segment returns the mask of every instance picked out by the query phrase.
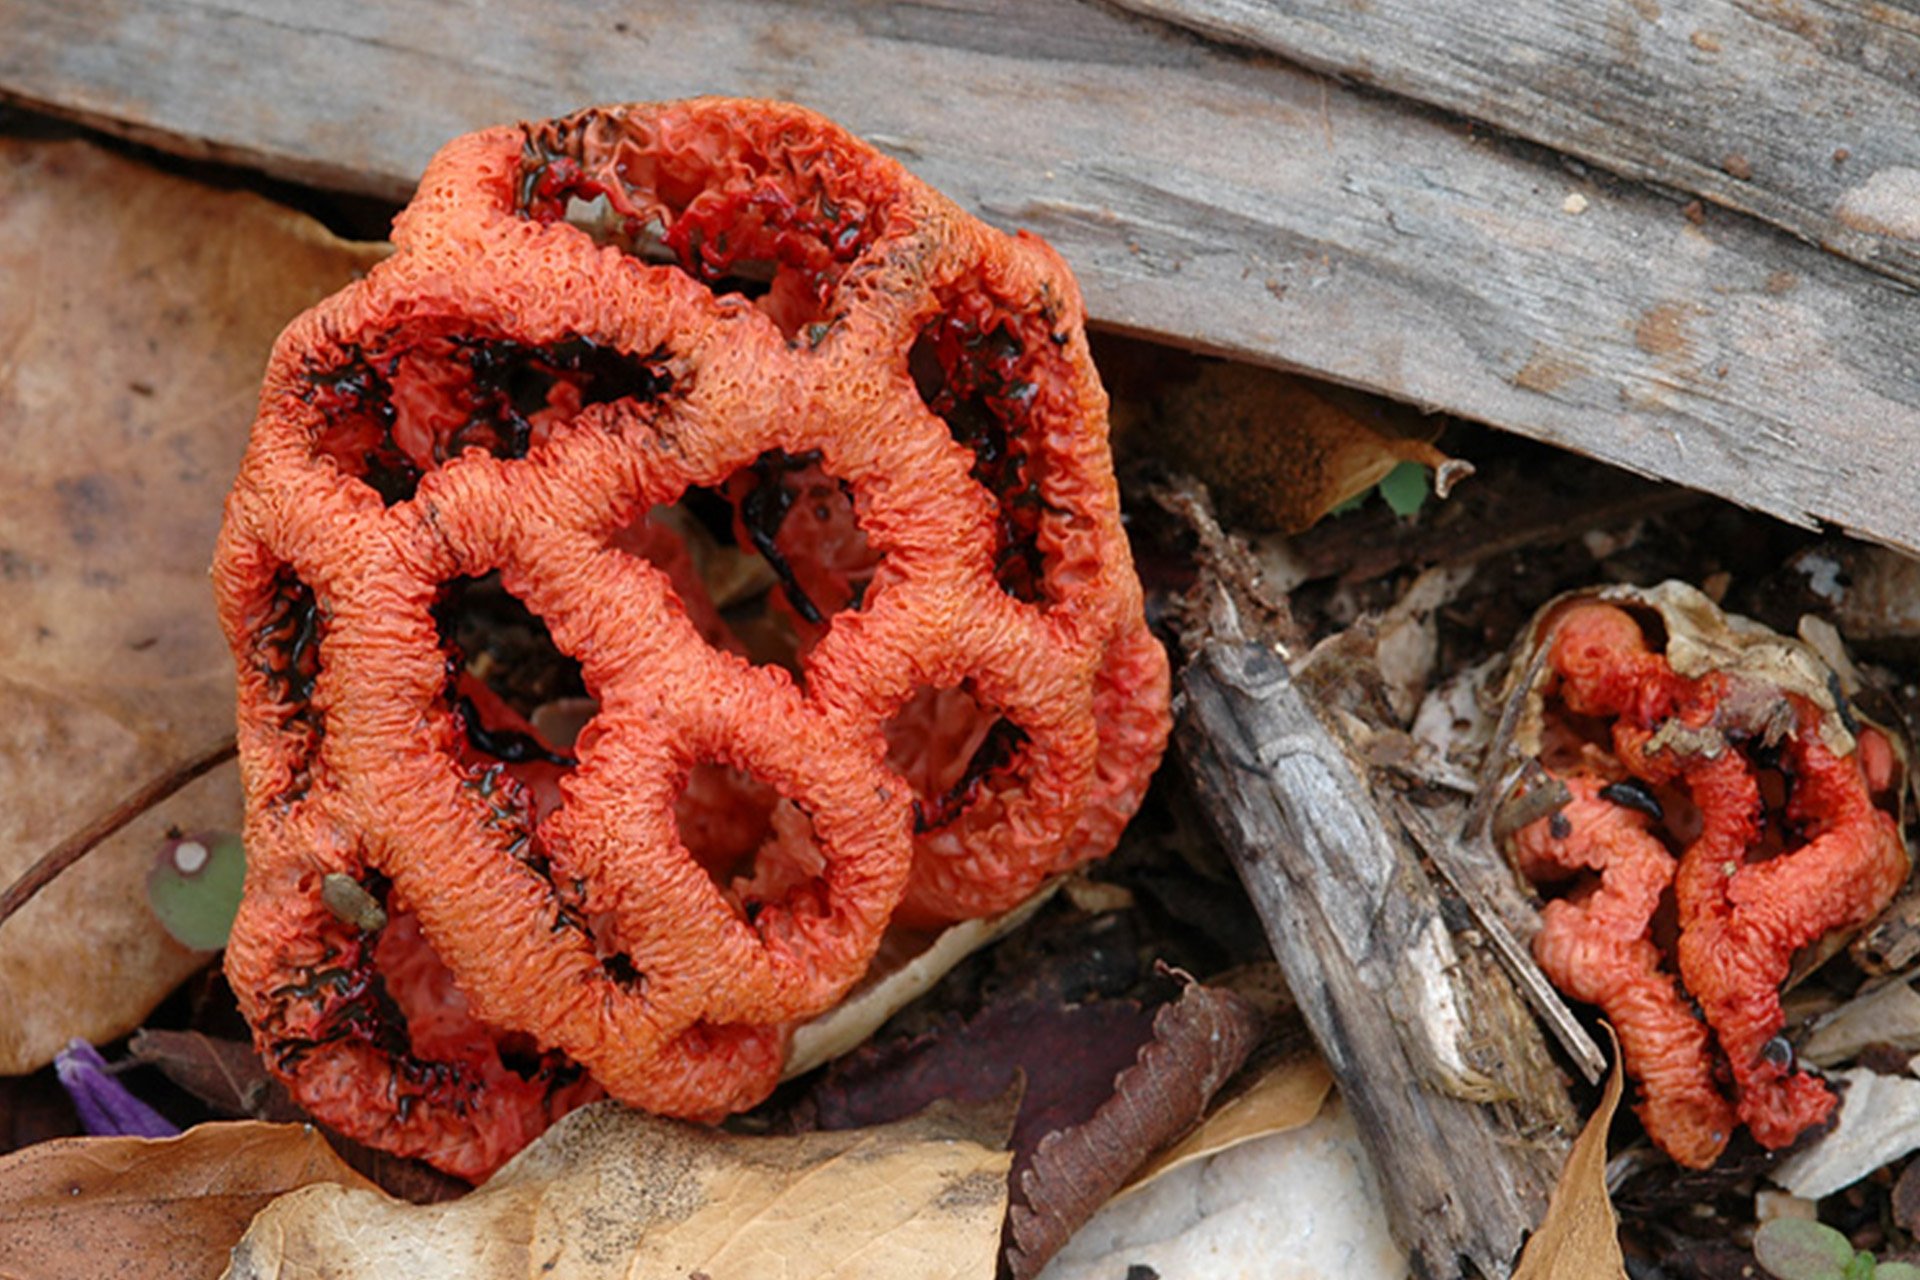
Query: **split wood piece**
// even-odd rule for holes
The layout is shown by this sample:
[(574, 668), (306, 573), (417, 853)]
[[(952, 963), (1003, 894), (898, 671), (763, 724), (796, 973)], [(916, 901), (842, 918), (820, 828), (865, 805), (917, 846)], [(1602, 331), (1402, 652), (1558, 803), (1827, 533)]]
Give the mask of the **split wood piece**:
[(1486, 941), (1526, 1001), (1591, 1084), (1599, 1083), (1607, 1069), (1606, 1057), (1536, 963), (1523, 941), (1538, 930), (1538, 913), (1525, 900), (1505, 863), (1498, 860), (1486, 839), (1461, 841), (1447, 838), (1404, 796), (1395, 794), (1389, 800), (1397, 821), (1465, 904)]
[(1855, 961), (1869, 974), (1883, 974), (1904, 971), (1920, 956), (1920, 887), (1914, 887), (1895, 900), (1885, 913), (1852, 944), (1851, 953)]
[(1910, 210), (1920, 187), (1920, 136), (1910, 126), (1920, 99), (1910, 80), (1888, 77), (1886, 69), (1920, 64), (1920, 25), (1901, 7), (1824, 2), (1756, 5), (1735, 0), (1696, 0), (1666, 9), (1645, 0), (1600, 10), (1548, 0), (1513, 0), (1493, 6), (1469, 0), (1384, 0), (1335, 7), (1311, 0), (1118, 0), (1119, 6), (1482, 121), (1627, 177), (1685, 191), (1753, 216), (1898, 280), (1920, 286), (1920, 225)]
[(1536, 1225), (1567, 1149), (1574, 1118), (1539, 1031), (1509, 981), (1492, 959), (1457, 946), (1442, 922), (1439, 898), (1413, 850), (1386, 827), (1367, 780), (1269, 646), (1246, 638), (1223, 591), (1212, 636), (1198, 644), (1181, 676), (1175, 746), (1253, 900), (1300, 1009), (1354, 1113), (1382, 1184), (1391, 1226), (1419, 1277), (1448, 1278), (1470, 1265), (1486, 1276), (1506, 1277), (1525, 1235)]
[[(1920, 293), (1746, 217), (1686, 218), (1681, 195), (1571, 176), (1558, 156), (1462, 127), (1456, 120), (1087, 0), (963, 0), (947, 6), (762, 5), (746, 0), (662, 0), (634, 19), (587, 0), (497, 6), (460, 49), (448, 49), (441, 11), (424, 0), (394, 0), (371, 25), (356, 7), (250, 0), (212, 7), (176, 0), (87, 0), (69, 7), (0, 0), (0, 98), (90, 121), (184, 153), (250, 163), (280, 175), (400, 198), (439, 144), (481, 122), (537, 117), (646, 88), (662, 98), (712, 90), (801, 99), (875, 141), (989, 221), (1039, 230), (1075, 265), (1094, 319), (1141, 334), (1298, 370), (1489, 423), (1806, 524), (1822, 521), (1920, 553), (1920, 488), (1904, 483), (1905, 442), (1920, 436), (1920, 397), (1905, 336), (1920, 326)], [(1808, 37), (1794, 47), (1816, 65), (1755, 63), (1738, 99), (1797, 105), (1827, 59), (1855, 86), (1837, 42)], [(1848, 124), (1883, 185), (1899, 185), (1902, 134), (1870, 123), (1910, 115), (1911, 97), (1893, 94)], [(1621, 127), (1671, 117), (1687, 129), (1741, 125), (1723, 99), (1709, 112), (1677, 108), (1628, 77)], [(1501, 79), (1483, 110), (1531, 112), (1522, 96)], [(1756, 188), (1781, 165), (1750, 149)], [(1901, 65), (1891, 19), (1870, 29)], [(1816, 111), (1793, 133), (1760, 136), (1825, 137)], [(1777, 38), (1740, 18), (1756, 49)], [(1699, 174), (1676, 165), (1664, 180), (1682, 186)], [(1811, 186), (1794, 199), (1817, 211), (1823, 194)], [(1826, 6), (1809, 20), (1844, 35)], [(1375, 5), (1384, 24), (1408, 5)]]

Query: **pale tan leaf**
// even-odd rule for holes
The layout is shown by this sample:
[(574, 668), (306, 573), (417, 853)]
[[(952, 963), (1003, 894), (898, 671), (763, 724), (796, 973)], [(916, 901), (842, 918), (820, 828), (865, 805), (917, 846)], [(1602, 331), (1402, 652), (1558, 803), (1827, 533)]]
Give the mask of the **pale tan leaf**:
[(1903, 977), (1863, 992), (1819, 1020), (1809, 1034), (1800, 1056), (1821, 1067), (1831, 1067), (1852, 1060), (1871, 1044), (1886, 1044), (1910, 1053), (1920, 1051), (1920, 992), (1915, 992), (1910, 979)]
[(1816, 1200), (1838, 1192), (1920, 1148), (1920, 1078), (1880, 1074), (1864, 1067), (1835, 1072), (1831, 1078), (1844, 1086), (1836, 1125), (1769, 1171), (1769, 1178), (1795, 1195)]
[(0, 1159), (0, 1275), (10, 1280), (71, 1280), (75, 1277), (139, 1276), (142, 1280), (205, 1280), (218, 1272), (255, 1213), (287, 1191), (317, 1183), (366, 1189), (370, 1184), (346, 1166), (311, 1126), (230, 1122), (201, 1125), (173, 1139), (70, 1138), (30, 1146)]
[(783, 1078), (793, 1079), (863, 1044), (895, 1013), (923, 995), (963, 959), (1023, 925), (1061, 888), (1058, 878), (998, 916), (962, 921), (933, 934), (899, 929), (889, 930), (863, 979), (836, 1006), (799, 1027), (793, 1032)]
[(318, 1186), (288, 1196), (262, 1211), (234, 1253), (228, 1280), (263, 1280), (295, 1274), (305, 1280), (524, 1280), (603, 1280), (704, 1275), (711, 1280), (853, 1277), (975, 1278), (992, 1275), (1007, 1195), (1009, 1104), (965, 1111), (942, 1106), (895, 1125), (794, 1137), (744, 1137), (663, 1120), (603, 1102), (570, 1114), (473, 1194), (446, 1205), (409, 1206), (372, 1192)]
[(1624, 1258), (1618, 1241), (1617, 1220), (1606, 1186), (1607, 1134), (1624, 1087), (1616, 1041), (1613, 1067), (1601, 1102), (1573, 1146), (1551, 1198), (1545, 1218), (1523, 1250), (1512, 1280), (1626, 1280)]
[(1333, 1084), (1331, 1072), (1315, 1050), (1304, 1047), (1273, 1062), (1250, 1087), (1217, 1108), (1197, 1129), (1158, 1155), (1133, 1175), (1115, 1199), (1132, 1194), (1168, 1172), (1270, 1134), (1286, 1132), (1308, 1124), (1319, 1115)]
[[(261, 369), (274, 336), (290, 318), (374, 261), (379, 249), (336, 240), (310, 220), (256, 197), (165, 175), (85, 144), (0, 139), (0, 432), (8, 447), (0, 487), (0, 884), (11, 881), (44, 851), (131, 790), (210, 746), (233, 728), (231, 663), (214, 621), (207, 570), (224, 500), (250, 427)], [(102, 845), (0, 930), (0, 1074), (42, 1066), (72, 1036), (101, 1042), (129, 1030), (164, 993), (206, 959), (169, 940), (145, 909), (144, 876), (168, 828), (238, 830), (241, 809), (236, 769), (229, 765), (196, 782)]]

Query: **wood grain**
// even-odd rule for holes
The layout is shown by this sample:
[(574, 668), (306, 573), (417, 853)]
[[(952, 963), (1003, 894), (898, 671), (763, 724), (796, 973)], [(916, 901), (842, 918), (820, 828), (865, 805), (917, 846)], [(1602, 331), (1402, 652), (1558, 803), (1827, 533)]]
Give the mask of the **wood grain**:
[(1920, 14), (1868, 0), (1506, 0), (1372, 0), (1364, 4), (1330, 4), (1315, 0), (1116, 0), (1122, 7), (1462, 114), (1631, 178), (1659, 183), (1757, 217), (1909, 284), (1920, 284), (1920, 89)]
[(1439, 899), (1412, 849), (1387, 829), (1368, 783), (1271, 646), (1222, 631), (1200, 645), (1181, 674), (1175, 749), (1259, 913), (1294, 998), (1355, 1117), (1380, 1181), (1391, 1227), (1417, 1277), (1505, 1276), (1541, 1212), (1565, 1150), (1571, 1117), (1534, 1025), (1504, 974), (1491, 961), (1457, 945), (1441, 922)]
[(951, 0), (943, 4), (659, 0), (644, 7), (584, 0), (498, 5), (452, 0), (333, 6), (282, 0), (0, 0), (0, 96), (112, 127), (180, 151), (239, 161), (290, 177), (400, 197), (440, 141), (481, 124), (558, 113), (586, 103), (724, 92), (797, 99), (840, 120), (994, 223), (1033, 227), (1058, 245), (1081, 277), (1094, 318), (1109, 326), (1291, 368), (1496, 425), (1804, 523), (1825, 522), (1920, 553), (1920, 487), (1909, 483), (1906, 455), (1920, 435), (1920, 301), (1909, 288), (1745, 218), (1717, 212), (1696, 226), (1673, 195), (1568, 172), (1561, 157), (1252, 52), (1230, 49), (1093, 0)]

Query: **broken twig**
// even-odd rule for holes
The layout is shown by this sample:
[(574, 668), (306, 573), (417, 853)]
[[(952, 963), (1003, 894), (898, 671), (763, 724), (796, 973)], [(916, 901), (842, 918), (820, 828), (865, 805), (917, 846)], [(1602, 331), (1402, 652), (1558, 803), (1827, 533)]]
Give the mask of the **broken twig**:
[(1246, 636), (1230, 592), (1210, 580), (1213, 624), (1181, 674), (1175, 745), (1260, 915), (1299, 1008), (1337, 1079), (1381, 1177), (1389, 1220), (1418, 1277), (1459, 1275), (1464, 1259), (1486, 1276), (1504, 1276), (1538, 1218), (1565, 1150), (1573, 1116), (1538, 1029), (1499, 967), (1455, 945), (1441, 918), (1438, 896), (1411, 847), (1387, 829), (1365, 774), (1321, 720), (1273, 647)]
[(86, 826), (49, 850), (0, 894), (0, 927), (57, 877), (118, 831), (192, 782), (235, 757), (237, 749), (236, 739), (230, 735), (213, 747), (148, 782)]

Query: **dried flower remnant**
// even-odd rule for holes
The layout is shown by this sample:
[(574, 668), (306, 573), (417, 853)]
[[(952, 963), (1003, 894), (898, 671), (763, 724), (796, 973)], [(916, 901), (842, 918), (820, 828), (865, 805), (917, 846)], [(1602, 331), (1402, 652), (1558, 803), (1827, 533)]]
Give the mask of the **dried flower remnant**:
[[(1105, 401), (1087, 355), (1077, 288), (1046, 245), (987, 229), (837, 127), (796, 107), (712, 99), (606, 109), (458, 138), (437, 156), (395, 229), (395, 256), (293, 324), (278, 344), (215, 564), (221, 617), (237, 659), (251, 867), (227, 968), (265, 1061), (316, 1115), (360, 1139), (476, 1178), (600, 1090), (651, 1111), (710, 1120), (759, 1100), (778, 1080), (790, 1026), (832, 1005), (861, 975), (891, 919), (931, 924), (1003, 910), (1054, 874), (1107, 852), (1141, 797), (1168, 731), (1165, 655), (1144, 626), (1105, 442)], [(455, 641), (462, 592), (496, 580), (571, 662), (597, 710), (563, 751), (488, 686)], [(791, 672), (730, 641), (661, 510), (695, 492), (731, 504), (739, 543), (763, 555), (800, 644)], [(587, 203), (604, 209), (596, 234), (567, 220)]]
[[(1895, 751), (1886, 736), (1841, 714), (1826, 683), (1787, 642), (1717, 619), (1718, 636), (1690, 634), (1706, 602), (1670, 586), (1639, 616), (1615, 604), (1592, 601), (1557, 606), (1545, 625), (1548, 651), (1538, 747), (1549, 772), (1569, 789), (1567, 806), (1520, 829), (1512, 844), (1518, 868), (1537, 884), (1574, 879), (1571, 891), (1546, 905), (1534, 950), (1544, 970), (1567, 994), (1600, 1007), (1618, 1027), (1627, 1070), (1640, 1083), (1639, 1113), (1653, 1139), (1684, 1165), (1706, 1167), (1718, 1157), (1738, 1120), (1765, 1146), (1777, 1149), (1826, 1119), (1836, 1099), (1816, 1076), (1795, 1070), (1778, 993), (1796, 953), (1836, 931), (1858, 928), (1883, 908), (1906, 877), (1909, 861), (1894, 818), (1874, 802), (1890, 785)], [(1675, 911), (1674, 940), (1663, 940), (1655, 916), (1669, 891)], [(1649, 637), (1642, 616), (1674, 631), (1662, 652)]]
[(84, 1040), (74, 1039), (56, 1057), (54, 1063), (57, 1078), (72, 1100), (77, 1113), (87, 1133), (94, 1135), (148, 1137), (168, 1137), (179, 1133), (178, 1128), (126, 1088), (114, 1074), (100, 1053)]

